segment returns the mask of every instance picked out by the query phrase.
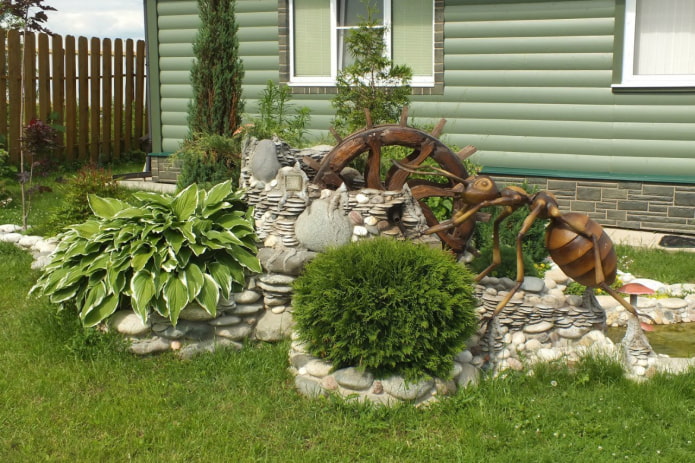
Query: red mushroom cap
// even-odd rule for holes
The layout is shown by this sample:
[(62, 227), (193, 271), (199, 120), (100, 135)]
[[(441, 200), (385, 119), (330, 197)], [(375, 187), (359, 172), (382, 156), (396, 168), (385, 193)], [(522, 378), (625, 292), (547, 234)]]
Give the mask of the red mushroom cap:
[(617, 291), (626, 294), (633, 295), (637, 295), (654, 294), (655, 291), (639, 283), (629, 283), (617, 289)]

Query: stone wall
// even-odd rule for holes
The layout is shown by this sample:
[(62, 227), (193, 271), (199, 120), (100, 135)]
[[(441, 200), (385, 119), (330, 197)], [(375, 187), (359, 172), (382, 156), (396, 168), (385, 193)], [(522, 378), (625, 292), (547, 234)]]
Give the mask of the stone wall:
[(519, 177), (494, 175), (493, 178), (502, 185), (527, 183), (549, 191), (556, 195), (561, 209), (565, 212), (579, 212), (584, 213), (604, 226), (635, 230), (656, 231), (668, 233), (676, 233), (695, 234), (695, 184), (665, 184), (646, 182), (636, 182), (578, 179), (559, 179), (543, 177)]
[(150, 165), (153, 182), (165, 183), (169, 183), (173, 184), (177, 183), (178, 177), (181, 171), (181, 161), (170, 155), (150, 155)]

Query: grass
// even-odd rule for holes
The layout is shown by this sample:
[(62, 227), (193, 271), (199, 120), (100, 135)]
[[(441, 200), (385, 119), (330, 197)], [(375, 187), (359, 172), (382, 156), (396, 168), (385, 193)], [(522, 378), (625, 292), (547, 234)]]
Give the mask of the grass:
[[(151, 462), (227, 461), (338, 462), (347, 461), (412, 462), (443, 461), (549, 461), (689, 461), (695, 449), (695, 371), (679, 376), (662, 375), (640, 384), (624, 380), (620, 366), (603, 358), (589, 358), (571, 369), (559, 364), (538, 366), (532, 375), (517, 373), (483, 382), (429, 408), (418, 409), (408, 406), (386, 409), (331, 400), (306, 400), (295, 392), (291, 375), (287, 371), (287, 343), (250, 345), (240, 352), (224, 351), (183, 362), (170, 354), (141, 358), (126, 353), (119, 337), (82, 329), (71, 312), (58, 313), (44, 301), (25, 297), (38, 274), (30, 270), (31, 256), (12, 245), (0, 242), (0, 278), (4, 285), (0, 297), (0, 426), (0, 462), (59, 461), (128, 461)], [(627, 269), (639, 276), (670, 282), (694, 281), (691, 255), (658, 254), (650, 263), (640, 252), (619, 246), (618, 253), (633, 261)], [(37, 226), (60, 201), (59, 192), (36, 196), (29, 223)], [(13, 209), (0, 209), (0, 223), (18, 223), (19, 214)], [(139, 170), (135, 165), (124, 171)]]
[(287, 343), (250, 345), (240, 352), (223, 351), (184, 362), (169, 354), (140, 359), (119, 348), (119, 338), (82, 330), (68, 311), (58, 314), (44, 301), (25, 297), (37, 274), (29, 270), (30, 256), (11, 245), (0, 242), (2, 292), (0, 298), (0, 398), (0, 461), (14, 462), (55, 461), (130, 461), (151, 462), (227, 461), (338, 462), (344, 461), (415, 462), (438, 461), (623, 461), (689, 461), (695, 448), (695, 372), (675, 377), (659, 376), (640, 385), (623, 379), (619, 365), (601, 358), (588, 359), (571, 371), (561, 364), (537, 367), (533, 376), (517, 374), (486, 381), (430, 408), (418, 409), (407, 406), (390, 409), (345, 404), (336, 400), (307, 400), (296, 394), (287, 367)]
[(620, 269), (643, 278), (651, 278), (668, 284), (685, 283), (695, 283), (695, 253), (683, 251), (669, 251), (658, 249), (639, 248), (623, 245), (617, 245), (616, 250), (620, 260)]

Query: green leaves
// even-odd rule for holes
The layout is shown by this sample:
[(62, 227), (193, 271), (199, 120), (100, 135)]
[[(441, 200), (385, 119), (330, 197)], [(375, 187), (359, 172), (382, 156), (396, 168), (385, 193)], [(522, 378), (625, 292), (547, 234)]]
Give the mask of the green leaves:
[(32, 294), (47, 295), (51, 301), (61, 307), (75, 307), (85, 325), (92, 326), (101, 322), (112, 314), (126, 299), (144, 322), (153, 310), (166, 317), (175, 325), (182, 309), (194, 300), (211, 314), (215, 314), (220, 293), (227, 299), (232, 289), (244, 284), (245, 270), (259, 272), (261, 268), (257, 258), (252, 216), (242, 209), (241, 193), (232, 191), (231, 181), (218, 184), (206, 192), (193, 185), (174, 196), (145, 192), (134, 193), (132, 204), (91, 195), (88, 200), (97, 218), (68, 228), (60, 237), (61, 241), (48, 265), (32, 290)]
[(333, 249), (316, 257), (305, 267), (302, 275), (294, 281), (293, 316), (300, 339), (306, 342), (310, 352), (325, 358), (338, 368), (358, 364), (377, 374), (428, 375), (446, 377), (451, 370), (453, 355), (463, 349), (465, 340), (474, 333), (477, 325), (472, 275), (444, 252), (406, 242), (382, 238), (362, 241)]

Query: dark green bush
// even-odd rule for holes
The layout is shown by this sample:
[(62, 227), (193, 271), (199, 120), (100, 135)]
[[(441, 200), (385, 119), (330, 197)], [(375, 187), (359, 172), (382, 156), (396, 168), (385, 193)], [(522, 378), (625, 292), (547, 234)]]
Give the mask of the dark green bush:
[[(514, 247), (500, 245), (501, 263), (490, 272), (487, 276), (498, 277), (507, 277), (512, 279), (516, 279), (517, 272), (516, 263), (516, 251)], [(481, 250), (480, 254), (470, 265), (471, 270), (477, 274), (489, 266), (492, 261), (492, 247), (487, 247)], [(524, 273), (527, 276), (539, 276), (534, 264), (528, 256), (523, 255)]]
[(41, 230), (43, 234), (54, 235), (69, 225), (82, 223), (93, 215), (88, 202), (88, 194), (95, 194), (99, 196), (125, 200), (131, 195), (127, 190), (119, 186), (109, 171), (92, 165), (88, 165), (81, 168), (77, 173), (67, 178), (61, 189), (64, 195), (61, 204), (51, 215), (45, 229)]
[(472, 293), (472, 275), (444, 252), (413, 243), (381, 238), (362, 241), (331, 250), (316, 257), (294, 283), (294, 316), (300, 338), (306, 342), (310, 352), (331, 362), (335, 367), (358, 366), (379, 375), (400, 374), (412, 379), (426, 375), (445, 377), (449, 374), (453, 363), (453, 355), (463, 349), (465, 340), (475, 332), (477, 324)]
[(240, 168), (240, 142), (238, 138), (224, 136), (212, 134), (199, 134), (184, 141), (175, 155), (182, 162), (181, 171), (177, 183), (180, 190), (195, 183), (202, 188), (210, 188), (214, 185), (231, 179), (235, 189), (238, 184)]
[[(545, 245), (545, 229), (547, 224), (547, 220), (537, 219), (526, 234), (522, 242), (522, 247), (525, 257), (528, 257), (532, 263), (538, 263), (542, 262), (547, 258), (549, 254)], [(500, 244), (512, 247), (516, 246), (516, 238), (526, 217), (528, 216), (530, 210), (526, 207), (521, 207), (515, 211), (500, 224)], [(481, 222), (477, 224), (474, 239), (477, 249), (492, 248), (493, 223), (496, 217), (502, 212), (502, 208), (496, 207), (494, 208), (486, 208), (482, 211), (492, 214), (489, 222)], [(530, 194), (532, 194), (537, 191), (537, 187), (525, 183), (520, 186)]]

